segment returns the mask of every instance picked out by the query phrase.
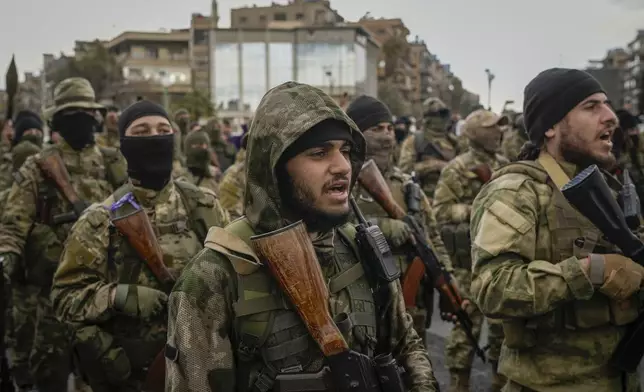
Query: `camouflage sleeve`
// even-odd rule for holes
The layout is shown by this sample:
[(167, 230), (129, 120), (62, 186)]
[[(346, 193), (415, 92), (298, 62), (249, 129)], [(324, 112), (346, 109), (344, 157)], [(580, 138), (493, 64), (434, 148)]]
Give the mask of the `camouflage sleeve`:
[(400, 156), (398, 159), (398, 166), (402, 172), (407, 173), (411, 173), (414, 169), (414, 164), (416, 161), (416, 155), (414, 143), (414, 135), (410, 134), (402, 143), (400, 150)]
[(36, 218), (38, 191), (38, 184), (43, 181), (41, 173), (33, 157), (30, 157), (15, 175), (15, 181), (9, 192), (6, 203), (3, 207), (2, 217), (0, 220), (0, 253), (5, 253), (10, 252), (18, 255), (22, 255), (25, 243), (30, 229)]
[(65, 244), (58, 267), (53, 279), (51, 295), (52, 303), (58, 319), (67, 323), (96, 323), (104, 321), (110, 318), (111, 314), (110, 291), (117, 283), (110, 283), (107, 262), (107, 251), (109, 240), (109, 215), (102, 205), (96, 204), (88, 209), (73, 226)]
[(435, 189), (433, 201), (434, 213), (439, 224), (455, 224), (468, 221), (470, 216), (471, 207), (469, 204), (460, 202), (465, 195), (464, 186), (467, 186), (467, 181), (471, 181), (471, 179), (467, 179), (455, 165), (449, 164), (441, 173)]
[(230, 337), (233, 317), (232, 301), (233, 295), (232, 291), (234, 274), (228, 262), (208, 248), (196, 256), (186, 268), (174, 287), (169, 299), (168, 345), (177, 348), (178, 354), (176, 361), (166, 361), (166, 392), (235, 392), (235, 364)]
[(421, 207), (424, 220), (424, 224), (427, 234), (428, 240), (437, 257), (447, 272), (452, 273), (453, 268), (449, 254), (442, 240), (435, 216), (428, 199), (423, 192)]
[(243, 215), (243, 194), (245, 185), (242, 180), (243, 171), (238, 169), (238, 167), (230, 167), (224, 174), (219, 186), (219, 196), (222, 207), (229, 212), (232, 219), (235, 219)]
[(439, 387), (435, 377), (430, 359), (421, 339), (413, 327), (413, 322), (412, 318), (406, 310), (402, 293), (402, 289), (399, 280), (390, 284), (393, 298), (388, 313), (390, 316), (390, 330), (392, 353), (398, 364), (405, 368), (408, 391), (413, 392), (422, 392), (439, 391)]
[(203, 187), (199, 187), (202, 191), (213, 198), (213, 210), (217, 227), (224, 227), (230, 223), (230, 217), (227, 211), (223, 207), (221, 203), (220, 199), (216, 193), (211, 189)]
[(529, 318), (549, 312), (566, 302), (578, 299), (587, 300), (594, 294), (593, 286), (581, 267), (578, 259), (574, 256), (554, 263), (536, 258), (538, 248), (549, 247), (551, 239), (547, 237), (547, 233), (537, 232), (537, 223), (541, 216), (540, 201), (549, 200), (553, 193), (548, 185), (537, 183), (521, 175), (508, 174), (500, 177), (485, 185), (474, 202), (471, 222), (472, 254), (473, 269), (471, 293), (477, 304), (486, 316), (500, 318)]

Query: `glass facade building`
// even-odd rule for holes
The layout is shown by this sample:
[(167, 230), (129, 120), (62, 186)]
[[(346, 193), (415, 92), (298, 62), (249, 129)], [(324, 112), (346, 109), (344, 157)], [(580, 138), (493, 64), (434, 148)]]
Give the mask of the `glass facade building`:
[(212, 94), (217, 110), (251, 112), (255, 110), (264, 94), (271, 88), (290, 80), (312, 85), (319, 88), (334, 97), (338, 97), (345, 93), (351, 96), (362, 94), (375, 95), (377, 90), (377, 60), (378, 46), (369, 39), (356, 39), (358, 28), (349, 31), (354, 34), (342, 36), (327, 34), (319, 41), (298, 39), (297, 31), (282, 31), (278, 33), (262, 32), (247, 34), (239, 30), (216, 30), (213, 46), (213, 79)]

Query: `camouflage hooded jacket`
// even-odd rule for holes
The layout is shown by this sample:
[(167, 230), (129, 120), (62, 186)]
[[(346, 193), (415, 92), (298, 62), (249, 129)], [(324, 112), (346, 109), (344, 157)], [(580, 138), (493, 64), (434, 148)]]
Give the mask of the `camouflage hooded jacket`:
[[(242, 279), (235, 271), (230, 259), (218, 251), (206, 248), (192, 260), (173, 289), (169, 301), (168, 345), (177, 348), (176, 359), (167, 362), (166, 391), (182, 392), (229, 391), (245, 391), (258, 377), (256, 365), (262, 362), (261, 357), (251, 357), (242, 361), (239, 348), (240, 323), (251, 324), (276, 315), (280, 317), (292, 315), (293, 311), (264, 312), (245, 317), (238, 314), (240, 299), (237, 286)], [(327, 119), (334, 119), (347, 123), (353, 138), (353, 147), (351, 151), (352, 186), (364, 159), (365, 141), (355, 125), (332, 99), (316, 88), (292, 82), (288, 82), (269, 91), (260, 103), (249, 135), (247, 151), (247, 179), (244, 196), (244, 203), (247, 220), (255, 233), (266, 233), (286, 226), (289, 222), (278, 189), (275, 168), (280, 157), (286, 149), (315, 124)], [(409, 392), (434, 391), (438, 388), (427, 353), (413, 327), (411, 318), (405, 311), (400, 284), (391, 284), (394, 297), (385, 313), (390, 315), (385, 321), (390, 327), (390, 345), (394, 356), (406, 371)], [(338, 230), (334, 230), (322, 240), (315, 239), (313, 243), (318, 257), (340, 245)], [(308, 336), (305, 341), (310, 343), (308, 351), (317, 350), (307, 363), (300, 363), (300, 371), (315, 372), (322, 366), (321, 354)], [(282, 331), (268, 338), (267, 345), (279, 344), (279, 335), (295, 333), (294, 338), (302, 335), (303, 324), (296, 317), (294, 325), (283, 326)], [(329, 309), (332, 314), (349, 311), (344, 288), (329, 300)], [(322, 265), (325, 279), (337, 273), (335, 260), (331, 265)], [(245, 373), (242, 367), (252, 367), (252, 374)], [(356, 347), (357, 343), (349, 338), (349, 346)], [(353, 255), (352, 264), (359, 263)], [(260, 266), (259, 274), (265, 275)]]

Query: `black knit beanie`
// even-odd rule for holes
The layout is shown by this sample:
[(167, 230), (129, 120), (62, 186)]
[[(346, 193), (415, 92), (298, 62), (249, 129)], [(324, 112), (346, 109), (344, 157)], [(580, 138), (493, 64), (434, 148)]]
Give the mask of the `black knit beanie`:
[(20, 142), (25, 131), (32, 129), (37, 129), (43, 132), (43, 122), (37, 114), (33, 112), (29, 112), (27, 113), (17, 117), (16, 116), (17, 120), (14, 124), (14, 136), (12, 140), (12, 144), (15, 145)]
[(384, 103), (377, 99), (366, 95), (363, 95), (356, 98), (349, 106), (346, 111), (347, 115), (358, 125), (359, 129), (364, 132), (368, 129), (377, 125), (383, 122), (393, 123), (393, 117), (389, 109)]
[(545, 133), (564, 118), (571, 110), (590, 95), (605, 91), (600, 83), (592, 76), (586, 72), (576, 69), (552, 68), (542, 72), (529, 82), (524, 91), (524, 121), (530, 140), (536, 145), (540, 145), (543, 141)]
[(319, 146), (328, 141), (333, 140), (338, 140), (353, 141), (351, 131), (347, 123), (333, 119), (327, 119), (315, 125), (304, 133), (288, 147), (280, 157), (277, 167), (281, 166), (300, 153), (308, 149)]
[(163, 107), (155, 103), (145, 100), (141, 100), (131, 105), (122, 112), (118, 122), (118, 126), (120, 137), (123, 138), (128, 127), (136, 120), (142, 117), (149, 116), (160, 116), (169, 120), (168, 114)]

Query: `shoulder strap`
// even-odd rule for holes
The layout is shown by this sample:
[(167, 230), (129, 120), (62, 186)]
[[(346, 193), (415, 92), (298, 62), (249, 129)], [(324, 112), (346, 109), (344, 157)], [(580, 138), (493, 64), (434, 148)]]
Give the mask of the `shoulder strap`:
[(557, 188), (560, 189), (567, 183), (571, 180), (570, 179), (553, 157), (547, 152), (543, 151), (539, 156), (537, 160), (543, 167), (552, 181), (553, 181)]
[(215, 226), (211, 227), (207, 234), (204, 246), (227, 256), (230, 261), (235, 272), (241, 276), (249, 275), (258, 270), (261, 265), (261, 262), (253, 250), (250, 243), (250, 238), (254, 233), (250, 224), (245, 217), (241, 217), (223, 228)]
[(195, 233), (201, 242), (205, 241), (208, 235), (208, 231), (210, 227), (214, 227), (217, 223), (216, 217), (212, 210), (213, 204), (209, 203), (207, 195), (197, 186), (185, 181), (175, 180), (174, 182), (185, 204), (187, 209), (190, 227)]

